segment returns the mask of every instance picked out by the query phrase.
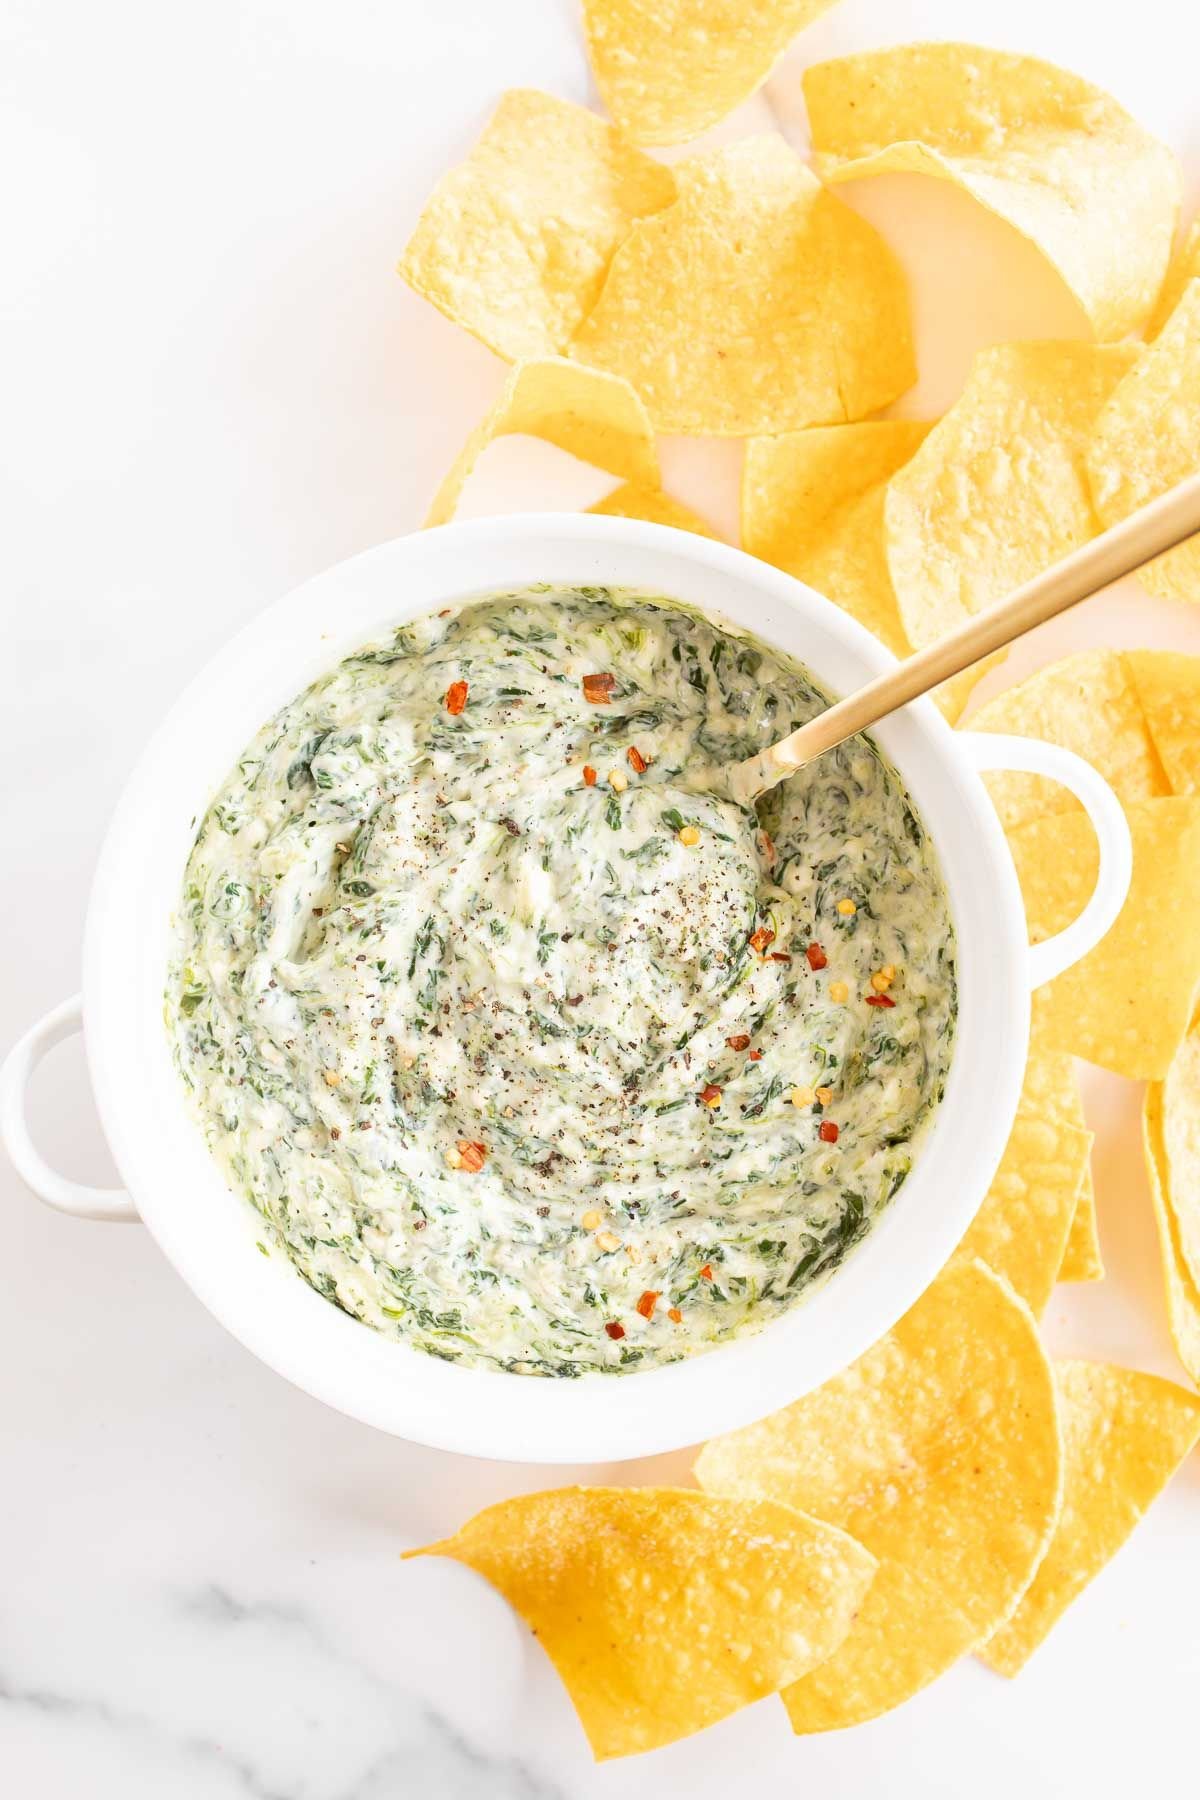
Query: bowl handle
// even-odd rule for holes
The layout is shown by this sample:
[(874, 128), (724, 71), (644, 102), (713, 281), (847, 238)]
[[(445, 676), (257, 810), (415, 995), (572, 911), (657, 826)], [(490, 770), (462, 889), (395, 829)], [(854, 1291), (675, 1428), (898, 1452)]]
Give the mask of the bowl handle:
[(136, 1221), (138, 1217), (131, 1197), (121, 1189), (104, 1189), (74, 1182), (54, 1171), (38, 1152), (29, 1132), (25, 1109), (27, 1087), (36, 1068), (51, 1047), (82, 1031), (82, 1003), (78, 994), (51, 1010), (12, 1048), (0, 1069), (0, 1138), (20, 1176), (35, 1195), (54, 1208), (79, 1217), (113, 1221)]
[(977, 771), (1014, 771), (1042, 776), (1068, 788), (1082, 804), (1093, 826), (1099, 845), (1099, 865), (1094, 890), (1079, 916), (1057, 934), (1029, 949), (1029, 981), (1034, 989), (1055, 978), (1087, 954), (1109, 930), (1124, 905), (1132, 874), (1132, 844), (1126, 816), (1110, 785), (1080, 756), (1059, 746), (1011, 735), (963, 732), (959, 741)]

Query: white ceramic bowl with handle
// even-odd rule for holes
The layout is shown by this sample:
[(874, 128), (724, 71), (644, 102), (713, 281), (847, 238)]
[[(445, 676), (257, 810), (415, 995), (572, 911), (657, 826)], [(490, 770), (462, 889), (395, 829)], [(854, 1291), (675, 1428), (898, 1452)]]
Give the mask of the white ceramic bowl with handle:
[[(1123, 813), (1105, 782), (1080, 758), (1038, 742), (952, 731), (925, 699), (881, 725), (876, 738), (900, 771), (937, 849), (958, 935), (959, 1023), (945, 1099), (908, 1182), (868, 1235), (826, 1285), (760, 1332), (682, 1362), (641, 1372), (557, 1381), (458, 1367), (383, 1338), (320, 1298), (280, 1254), (264, 1260), (254, 1245), (262, 1227), (249, 1204), (227, 1188), (186, 1105), (162, 1018), (169, 926), (197, 822), (240, 751), (268, 716), (354, 648), (429, 610), (498, 588), (535, 582), (632, 587), (684, 600), (732, 620), (800, 659), (835, 695), (849, 691), (890, 666), (890, 653), (842, 611), (798, 582), (730, 547), (664, 527), (613, 518), (550, 514), (468, 522), (386, 543), (313, 579), (258, 617), (194, 680), (155, 735), (127, 785), (104, 844), (87, 915), (82, 996), (53, 1010), (13, 1049), (0, 1076), (0, 1133), (23, 1179), (50, 1205), (87, 1218), (142, 1220), (193, 1291), (245, 1345), (289, 1380), (347, 1414), (414, 1441), (476, 1455), (531, 1462), (602, 1462), (665, 1451), (740, 1425), (794, 1399), (847, 1366), (920, 1295), (964, 1234), (992, 1179), (1014, 1117), (1027, 1047), (1030, 992), (1091, 949), (1115, 918), (1128, 887), (1132, 853)], [(1088, 810), (1101, 844), (1098, 883), (1080, 918), (1058, 936), (1030, 950), (1015, 871), (980, 774), (995, 767), (1035, 772), (1067, 785)], [(31, 1141), (25, 1122), (25, 1085), (47, 1048), (82, 1027), (100, 1116), (127, 1191), (88, 1189), (53, 1172)]]

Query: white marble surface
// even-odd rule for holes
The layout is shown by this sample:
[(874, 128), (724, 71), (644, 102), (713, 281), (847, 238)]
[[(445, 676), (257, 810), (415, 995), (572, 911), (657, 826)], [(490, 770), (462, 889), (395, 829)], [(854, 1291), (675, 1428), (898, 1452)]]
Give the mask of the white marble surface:
[[(505, 85), (530, 81), (583, 100), (589, 92), (572, 0), (217, 0), (193, 10), (136, 0), (7, 0), (0, 19), (7, 325), (3, 335), (5, 566), (0, 675), (4, 728), (1, 1045), (76, 984), (88, 877), (107, 814), (144, 736), (197, 663), (255, 608), (326, 563), (416, 524), (433, 485), (499, 379), (493, 359), (407, 295), (390, 270), (423, 194)], [(399, 1565), (395, 1554), (543, 1474), (424, 1452), (352, 1424), (288, 1387), (223, 1335), (138, 1229), (75, 1223), (43, 1211), (1, 1167), (6, 1248), (0, 1263), (0, 1790), (30, 1800), (392, 1800), (517, 1800), (747, 1791), (825, 1796), (1116, 1795), (1193, 1782), (1200, 1655), (1200, 1464), (1197, 1459), (1014, 1687), (967, 1663), (899, 1714), (850, 1734), (798, 1742), (771, 1702), (669, 1752), (596, 1771), (552, 1672), (494, 1595), (452, 1564)], [(1106, 82), (1177, 146), (1200, 195), (1199, 31), (1177, 0), (1097, 7), (1088, 0), (849, 0), (807, 35), (770, 90), (778, 118), (794, 123), (795, 67), (832, 49), (939, 32), (1032, 48)], [(858, 188), (854, 200), (900, 244), (916, 278), (924, 380), (906, 410), (928, 412), (952, 396), (974, 345), (998, 336), (1079, 331), (1075, 309), (1030, 251), (949, 190), (897, 179)], [(1059, 1290), (1049, 1317), (1057, 1343), (1177, 1374), (1165, 1330), (1137, 1139), (1137, 1090), (1098, 1076), (1088, 1083), (1109, 1281), (1097, 1290)], [(106, 1167), (77, 1047), (66, 1047), (44, 1068), (33, 1107), (41, 1141), (70, 1173), (103, 1180)], [(1200, 617), (1129, 593), (1099, 602), (1021, 652), (1021, 667), (1084, 641), (1200, 644)], [(607, 485), (548, 451), (513, 443), (492, 452), (467, 508), (586, 503)], [(736, 447), (672, 444), (666, 458), (677, 491), (733, 526)], [(732, 128), (771, 120), (759, 101)], [(652, 1471), (683, 1475), (683, 1456)]]

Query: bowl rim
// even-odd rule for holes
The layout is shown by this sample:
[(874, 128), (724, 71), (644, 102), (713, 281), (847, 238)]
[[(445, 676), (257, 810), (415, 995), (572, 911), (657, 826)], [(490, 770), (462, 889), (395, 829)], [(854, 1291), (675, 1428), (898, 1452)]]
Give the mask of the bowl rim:
[[(295, 1385), (351, 1416), (430, 1447), (525, 1463), (597, 1463), (660, 1454), (748, 1422), (837, 1374), (893, 1324), (938, 1272), (968, 1227), (1001, 1158), (1020, 1090), (1030, 1020), (1024, 914), (1011, 856), (980, 777), (931, 700), (917, 702), (873, 733), (913, 793), (947, 880), (958, 945), (960, 1018), (946, 1095), (903, 1191), (831, 1280), (765, 1328), (688, 1360), (629, 1373), (553, 1381), (447, 1364), (375, 1333), (321, 1299), (285, 1259), (254, 1256), (254, 1210), (224, 1185), (171, 1067), (161, 1017), (162, 963), (152, 1016), (145, 960), (166, 925), (148, 910), (171, 869), (173, 905), (186, 857), (171, 782), (184, 766), (213, 769), (202, 786), (208, 796), (269, 712), (353, 647), (406, 618), (511, 584), (515, 578), (486, 572), (536, 557), (568, 563), (588, 560), (678, 568), (677, 583), (609, 577), (604, 585), (639, 586), (718, 614), (725, 609), (688, 591), (688, 583), (734, 598), (733, 620), (756, 598), (767, 615), (741, 621), (775, 644), (775, 630), (807, 624), (821, 641), (813, 672), (837, 690), (826, 671), (834, 660), (862, 680), (896, 661), (858, 622), (807, 586), (727, 544), (644, 521), (584, 514), (535, 513), (466, 521), (390, 540), (321, 572), (270, 605), (217, 651), (175, 700), (129, 777), (104, 840), (88, 904), (84, 956), (85, 1039), (97, 1105), (115, 1160), (149, 1230), (187, 1285), (240, 1342)], [(198, 749), (188, 734), (224, 709), (232, 712), (208, 749)], [(396, 598), (406, 579), (435, 596), (414, 607)], [(248, 1254), (219, 1257), (244, 1238)], [(225, 1214), (229, 1200), (239, 1209), (240, 1229)], [(279, 700), (251, 698), (272, 685)], [(478, 580), (452, 575), (478, 565)]]

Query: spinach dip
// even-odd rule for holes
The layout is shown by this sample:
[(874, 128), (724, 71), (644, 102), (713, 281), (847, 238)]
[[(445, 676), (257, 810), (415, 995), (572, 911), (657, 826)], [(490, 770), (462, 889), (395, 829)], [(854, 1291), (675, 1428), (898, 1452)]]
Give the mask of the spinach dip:
[(645, 1368), (695, 1353), (770, 1322), (833, 1270), (901, 1187), (944, 1089), (955, 1023), (955, 950), (949, 908), (931, 845), (896, 773), (863, 737), (827, 754), (748, 811), (723, 797), (722, 770), (819, 712), (829, 701), (795, 660), (673, 601), (626, 591), (550, 588), (500, 593), (419, 621), (352, 655), (277, 713), (247, 748), (200, 824), (185, 876), (166, 1002), (176, 1061), (225, 1178), (262, 1214), (262, 1250), (283, 1252), (321, 1295), (378, 1331), (448, 1360), (550, 1377)]

